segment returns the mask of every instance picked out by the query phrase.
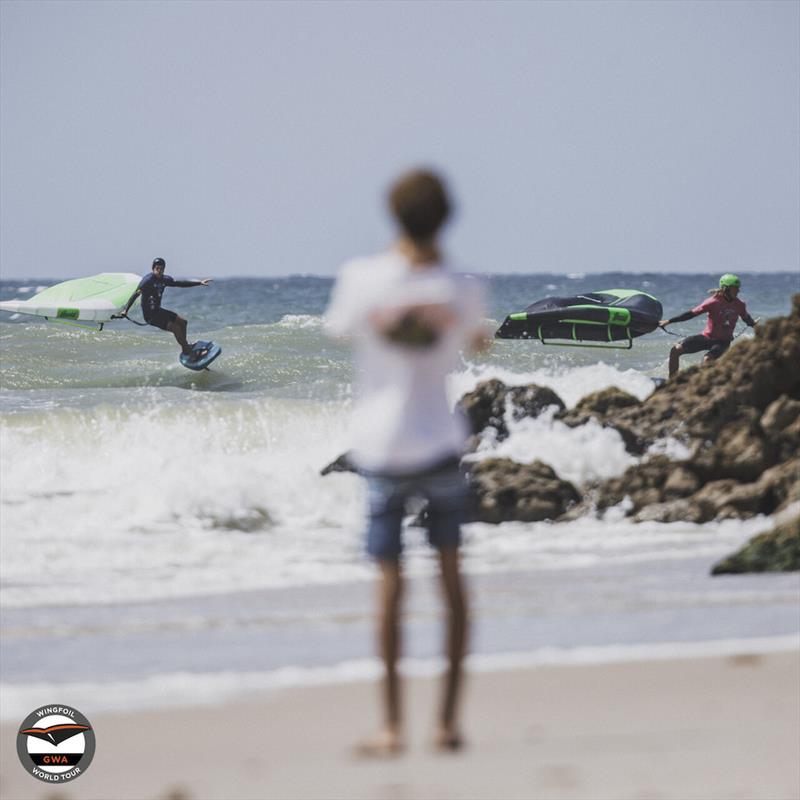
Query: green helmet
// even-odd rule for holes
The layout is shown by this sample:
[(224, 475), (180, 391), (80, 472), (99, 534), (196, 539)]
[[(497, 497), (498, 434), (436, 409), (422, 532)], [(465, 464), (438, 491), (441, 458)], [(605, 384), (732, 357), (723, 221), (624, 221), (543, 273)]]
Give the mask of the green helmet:
[(722, 275), (719, 281), (719, 288), (736, 287), (740, 287), (741, 283), (740, 279), (735, 274), (727, 273)]

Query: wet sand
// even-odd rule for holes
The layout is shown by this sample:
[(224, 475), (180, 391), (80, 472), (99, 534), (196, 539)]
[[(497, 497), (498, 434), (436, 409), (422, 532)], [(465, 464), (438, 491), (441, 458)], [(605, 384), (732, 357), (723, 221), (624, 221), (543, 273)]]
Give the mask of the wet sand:
[(800, 795), (800, 653), (773, 653), (647, 662), (543, 667), (469, 675), (464, 725), (469, 747), (456, 754), (437, 754), (430, 747), (439, 684), (426, 678), (407, 681), (409, 751), (389, 761), (360, 761), (351, 755), (351, 745), (374, 729), (377, 719), (377, 686), (365, 683), (282, 690), (219, 706), (101, 715), (82, 708), (96, 728), (96, 758), (86, 774), (70, 784), (48, 787), (24, 773), (14, 752), (17, 725), (2, 725), (0, 794), (3, 800), (45, 799), (103, 800), (293, 798), (372, 798), (389, 800), (455, 798), (570, 798), (789, 799)]

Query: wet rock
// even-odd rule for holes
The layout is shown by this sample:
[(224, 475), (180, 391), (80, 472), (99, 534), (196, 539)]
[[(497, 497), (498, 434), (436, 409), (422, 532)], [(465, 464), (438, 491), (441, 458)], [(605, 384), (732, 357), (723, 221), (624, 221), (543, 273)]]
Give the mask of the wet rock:
[(530, 384), (526, 386), (512, 387), (507, 391), (507, 400), (510, 404), (513, 419), (517, 420), (528, 417), (533, 418), (545, 411), (553, 406), (559, 411), (565, 410), (565, 404), (554, 390), (534, 384)]
[(730, 477), (742, 481), (752, 481), (757, 479), (763, 471), (773, 464), (772, 449), (763, 437), (749, 425), (745, 424), (734, 430), (728, 435), (723, 436), (714, 449), (714, 475), (721, 477)]
[(787, 460), (800, 449), (800, 401), (791, 398), (787, 395), (783, 395), (769, 405), (760, 419), (760, 426), (775, 450), (778, 460)]
[(668, 502), (656, 503), (644, 506), (634, 516), (634, 522), (665, 522), (686, 521), (696, 523), (707, 521), (701, 507), (686, 498), (682, 498)]
[(356, 467), (351, 463), (349, 450), (338, 457), (332, 462), (327, 465), (320, 470), (320, 475), (326, 475), (335, 472), (357, 472)]
[(795, 365), (800, 362), (800, 294), (794, 300), (792, 316), (769, 320), (756, 328), (756, 338), (738, 342), (720, 359), (712, 364), (685, 369), (638, 406), (622, 409), (615, 423), (627, 425), (641, 440), (650, 442), (672, 436), (687, 443), (691, 441), (715, 441), (734, 422), (741, 419), (743, 409), (753, 410), (760, 416), (772, 402), (784, 395), (789, 399), (800, 400), (800, 372)]
[(494, 523), (509, 521), (535, 521), (556, 519), (564, 513), (571, 504), (578, 502), (580, 496), (572, 484), (559, 478), (550, 467), (538, 461), (528, 464), (520, 464), (509, 459), (489, 458), (471, 465), (469, 476), (469, 482), (476, 499), (476, 518), (480, 521)]
[(527, 417), (534, 418), (551, 406), (555, 406), (558, 410), (563, 410), (565, 406), (562, 400), (552, 389), (534, 384), (518, 387), (509, 387), (497, 378), (480, 383), (472, 392), (463, 395), (457, 406), (467, 417), (472, 435), (481, 435), (489, 428), (495, 429), (495, 438), (499, 441), (508, 437), (506, 418), (507, 411), (511, 413), (513, 419), (518, 420)]
[(581, 399), (575, 407), (569, 410), (562, 412), (556, 416), (572, 428), (584, 424), (593, 418), (602, 423), (610, 421), (623, 409), (641, 405), (640, 401), (634, 396), (616, 387), (611, 387), (592, 393)]
[(507, 435), (504, 422), (506, 385), (498, 379), (493, 379), (479, 383), (473, 391), (463, 395), (457, 406), (463, 413), (468, 421), (470, 429), (473, 434), (480, 434), (486, 427), (491, 427), (497, 430), (503, 429)]
[(776, 511), (781, 511), (793, 503), (800, 502), (800, 457), (795, 457), (766, 471), (758, 480), (762, 491), (766, 496), (769, 510), (762, 513), (772, 513)]
[(648, 443), (640, 438), (636, 432), (627, 425), (623, 424), (618, 424), (617, 419), (621, 410), (642, 404), (637, 397), (615, 387), (610, 387), (586, 396), (573, 408), (559, 412), (555, 417), (570, 427), (577, 427), (585, 424), (594, 419), (604, 426), (613, 428), (620, 433), (627, 451), (636, 455), (644, 454)]
[(674, 465), (665, 455), (656, 455), (639, 464), (631, 466), (620, 476), (609, 480), (597, 488), (594, 497), (597, 508), (601, 510), (619, 505), (626, 497), (632, 500), (628, 512), (633, 515), (643, 507), (652, 503), (660, 503), (664, 501), (664, 488)]
[(776, 437), (785, 430), (797, 424), (800, 419), (800, 401), (792, 399), (784, 394), (768, 406), (760, 420), (761, 426), (765, 433), (771, 437)]
[(669, 500), (688, 497), (700, 488), (701, 483), (700, 479), (693, 470), (686, 465), (679, 465), (670, 471), (664, 484), (663, 489), (663, 496)]
[(606, 424), (627, 432), (626, 445), (634, 438), (640, 446), (670, 437), (686, 444), (693, 457), (677, 463), (652, 458), (591, 490), (599, 509), (615, 506), (626, 497), (630, 498), (628, 511), (635, 519), (671, 521), (678, 519), (701, 522), (713, 519), (740, 518), (773, 513), (800, 498), (797, 454), (800, 443), (800, 355), (800, 294), (794, 298), (792, 316), (771, 320), (758, 327), (754, 339), (738, 343), (715, 364), (684, 370), (640, 404), (630, 404), (604, 420)]
[(761, 487), (753, 483), (747, 484), (742, 484), (732, 479), (724, 479), (707, 484), (692, 497), (692, 501), (703, 512), (703, 521), (708, 521), (721, 516), (722, 509), (726, 509), (725, 517), (737, 517), (742, 518), (760, 513), (764, 505), (764, 499)]
[(793, 571), (800, 570), (800, 514), (768, 531), (754, 537), (739, 551), (714, 565), (711, 571), (712, 575), (758, 572)]

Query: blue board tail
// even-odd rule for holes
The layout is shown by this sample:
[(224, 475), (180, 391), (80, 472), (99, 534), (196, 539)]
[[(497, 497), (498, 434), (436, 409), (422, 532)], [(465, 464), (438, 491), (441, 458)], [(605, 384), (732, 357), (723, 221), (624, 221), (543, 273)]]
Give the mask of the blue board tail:
[(179, 359), (181, 364), (185, 367), (195, 371), (199, 371), (207, 368), (221, 353), (221, 347), (213, 342), (209, 341), (198, 341), (192, 345), (193, 357), (191, 357), (186, 354), (181, 354)]

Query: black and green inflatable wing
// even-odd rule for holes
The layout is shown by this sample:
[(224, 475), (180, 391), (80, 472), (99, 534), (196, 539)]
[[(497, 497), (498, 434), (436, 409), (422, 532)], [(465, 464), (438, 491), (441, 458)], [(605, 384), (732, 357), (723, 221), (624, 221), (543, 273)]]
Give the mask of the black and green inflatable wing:
[[(633, 338), (652, 332), (657, 328), (663, 312), (661, 303), (654, 296), (635, 290), (612, 289), (568, 297), (547, 298), (534, 303), (521, 312), (509, 315), (494, 335), (498, 339), (536, 339), (545, 344), (558, 344), (570, 346), (620, 347), (612, 342), (628, 342), (624, 349), (630, 349)], [(583, 341), (596, 344), (583, 346)]]

